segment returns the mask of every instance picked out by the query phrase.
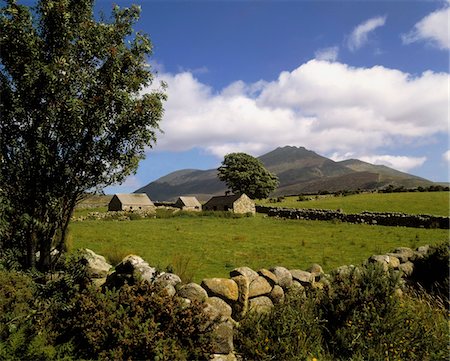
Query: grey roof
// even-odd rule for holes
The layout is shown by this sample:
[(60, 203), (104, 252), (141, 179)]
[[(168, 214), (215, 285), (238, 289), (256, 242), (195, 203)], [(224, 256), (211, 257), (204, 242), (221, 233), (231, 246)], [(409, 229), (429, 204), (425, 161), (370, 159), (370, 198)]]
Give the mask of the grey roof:
[(150, 199), (146, 193), (134, 193), (132, 194), (115, 194), (115, 195), (120, 201), (123, 205), (131, 205), (150, 206), (154, 206), (153, 202)]
[(208, 202), (206, 202), (204, 206), (224, 205), (231, 205), (242, 196), (245, 194), (234, 194), (236, 195), (219, 196), (215, 196), (211, 198)]
[(199, 201), (198, 201), (196, 197), (182, 196), (181, 196), (177, 199), (180, 200), (183, 205), (187, 207), (201, 207), (201, 205)]

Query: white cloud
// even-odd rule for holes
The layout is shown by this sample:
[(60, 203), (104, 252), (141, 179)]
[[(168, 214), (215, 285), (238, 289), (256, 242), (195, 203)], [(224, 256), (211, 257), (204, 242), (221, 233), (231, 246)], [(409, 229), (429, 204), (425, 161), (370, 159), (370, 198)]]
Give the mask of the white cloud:
[(380, 17), (375, 17), (368, 20), (362, 23), (355, 28), (349, 37), (348, 42), (348, 47), (351, 51), (355, 51), (364, 45), (368, 40), (369, 34), (379, 27), (384, 26), (386, 20), (386, 16), (378, 16)]
[(450, 165), (450, 150), (448, 150), (442, 154), (442, 159), (443, 157), (444, 161), (448, 162)]
[(339, 51), (339, 47), (337, 46), (332, 46), (334, 47), (329, 47), (320, 49), (315, 52), (315, 58), (318, 60), (322, 60), (329, 61), (333, 62), (337, 60)]
[(362, 156), (358, 158), (361, 160), (370, 163), (378, 165), (385, 165), (392, 168), (402, 171), (408, 172), (412, 169), (423, 165), (427, 158), (425, 157), (410, 157), (406, 156), (384, 155), (372, 155), (370, 156)]
[(419, 41), (428, 41), (439, 48), (445, 50), (450, 49), (450, 31), (449, 27), (450, 15), (450, 8), (447, 3), (446, 7), (431, 13), (418, 22), (410, 32), (402, 35), (402, 39), (405, 44), (408, 44)]
[[(219, 157), (234, 151), (244, 151), (256, 156), (282, 145), (304, 146), (326, 155), (331, 153), (363, 155), (385, 153), (385, 147), (391, 145), (399, 146), (413, 142), (428, 143), (435, 135), (447, 132), (448, 74), (428, 71), (418, 76), (412, 76), (398, 70), (377, 66), (370, 68), (356, 68), (337, 62), (321, 61), (314, 59), (289, 72), (283, 72), (273, 82), (261, 81), (250, 84), (238, 81), (218, 92), (196, 79), (191, 73), (169, 74), (160, 74), (159, 79), (168, 82), (168, 100), (165, 106), (165, 115), (161, 126), (165, 133), (158, 137), (157, 150), (182, 151), (199, 147)], [(403, 158), (392, 159), (404, 169), (423, 159), (418, 157), (415, 163), (407, 163)]]

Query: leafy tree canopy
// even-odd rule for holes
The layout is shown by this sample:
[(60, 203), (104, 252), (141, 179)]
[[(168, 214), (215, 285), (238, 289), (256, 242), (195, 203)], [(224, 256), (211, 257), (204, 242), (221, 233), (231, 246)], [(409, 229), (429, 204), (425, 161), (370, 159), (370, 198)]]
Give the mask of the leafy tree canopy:
[(236, 193), (244, 193), (254, 199), (259, 199), (266, 198), (271, 192), (275, 190), (278, 185), (278, 178), (267, 170), (259, 160), (245, 153), (232, 153), (225, 156), (221, 166), (218, 169), (218, 175), (220, 180), (224, 181), (231, 190)]
[(0, 190), (6, 195), (9, 212), (6, 216), (7, 227), (1, 231), (0, 245), (2, 250), (14, 250), (22, 264), (28, 267), (35, 267), (36, 252), (40, 250), (39, 267), (43, 270), (50, 268), (50, 251), (53, 246), (62, 251), (68, 224), (76, 203), (89, 191), (123, 181), (125, 177), (136, 170), (138, 162), (144, 157), (145, 146), (151, 146), (156, 140), (156, 135), (163, 112), (164, 88), (142, 96), (138, 93), (152, 82), (153, 76), (147, 62), (153, 46), (147, 34), (134, 33), (132, 28), (141, 13), (139, 7), (121, 8), (114, 6), (111, 19), (96, 21), (93, 12), (93, 0), (40, 0), (34, 8), (16, 4), (16, 0), (7, 0), (0, 11)]

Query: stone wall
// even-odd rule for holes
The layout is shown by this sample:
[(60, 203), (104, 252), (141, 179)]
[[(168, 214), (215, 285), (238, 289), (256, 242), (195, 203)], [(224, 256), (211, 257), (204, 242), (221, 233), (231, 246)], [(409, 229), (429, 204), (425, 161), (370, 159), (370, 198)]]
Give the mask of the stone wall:
[(280, 208), (257, 206), (255, 210), (259, 213), (264, 213), (271, 217), (277, 217), (291, 219), (318, 220), (325, 220), (323, 221), (335, 220), (352, 223), (361, 223), (373, 225), (396, 226), (423, 228), (434, 228), (449, 229), (450, 222), (450, 218), (446, 217), (429, 215), (416, 215), (394, 212), (369, 212), (365, 211), (358, 214), (347, 214), (339, 211), (318, 209), (296, 209)]
[[(126, 257), (112, 270), (112, 266), (108, 264), (102, 256), (97, 255), (90, 250), (86, 250), (85, 255), (89, 275), (96, 286), (120, 287), (125, 283), (132, 283), (136, 281), (136, 277), (147, 282), (159, 284), (167, 293), (171, 297), (181, 297), (188, 307), (194, 300), (206, 303), (205, 312), (210, 318), (218, 320), (215, 332), (214, 348), (210, 360), (221, 361), (229, 361), (236, 360), (233, 343), (233, 328), (242, 317), (249, 312), (265, 312), (284, 301), (285, 295), (293, 290), (300, 293), (305, 293), (312, 288), (323, 288), (329, 281), (329, 275), (324, 274), (321, 265), (314, 264), (308, 270), (294, 269), (287, 269), (280, 266), (269, 269), (252, 270), (248, 267), (240, 267), (230, 271), (230, 278), (205, 278), (200, 284), (194, 283), (183, 284), (179, 276), (171, 273), (159, 273), (139, 256), (131, 255)], [(413, 273), (416, 261), (426, 256), (430, 247), (424, 246), (414, 250), (404, 247), (399, 247), (390, 253), (371, 256), (365, 263), (380, 263), (385, 270), (392, 269), (400, 273), (406, 281)], [(345, 275), (353, 266), (341, 266), (332, 273)]]

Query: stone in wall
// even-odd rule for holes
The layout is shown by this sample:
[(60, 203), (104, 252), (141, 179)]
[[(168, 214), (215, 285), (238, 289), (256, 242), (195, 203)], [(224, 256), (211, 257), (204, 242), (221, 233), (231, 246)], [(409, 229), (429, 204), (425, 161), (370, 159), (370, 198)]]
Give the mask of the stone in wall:
[(268, 312), (274, 307), (273, 303), (269, 297), (265, 296), (261, 296), (259, 297), (253, 298), (249, 300), (249, 312), (257, 312), (259, 313), (264, 312)]
[(297, 281), (303, 286), (311, 286), (315, 281), (314, 275), (309, 272), (301, 270), (295, 269), (289, 271), (292, 274), (293, 280)]
[(192, 301), (197, 301), (202, 302), (207, 300), (208, 296), (208, 295), (205, 289), (204, 289), (199, 285), (195, 283), (190, 283), (180, 287), (177, 292), (177, 296), (188, 299)]
[(235, 320), (240, 320), (248, 311), (248, 302), (249, 296), (250, 280), (245, 276), (240, 274), (231, 278), (235, 281), (238, 287), (238, 298), (237, 302), (233, 303), (232, 307), (233, 311), (232, 315)]
[(202, 281), (201, 285), (207, 292), (211, 296), (216, 296), (221, 298), (229, 302), (233, 302), (238, 300), (238, 287), (235, 281), (230, 279), (220, 278), (209, 278)]
[(285, 298), (285, 294), (283, 288), (278, 285), (275, 285), (269, 295), (269, 297), (274, 305), (281, 304), (283, 303)]
[(108, 263), (104, 257), (100, 255), (96, 254), (96, 253), (89, 249), (85, 249), (81, 251), (82, 257), (86, 263), (86, 269), (88, 277), (98, 279), (106, 278), (109, 272), (112, 268), (112, 265)]
[(278, 283), (283, 289), (287, 289), (291, 287), (293, 281), (292, 274), (286, 268), (279, 266), (278, 266), (271, 269), (269, 270), (277, 277)]
[(266, 269), (262, 269), (258, 271), (258, 274), (265, 278), (269, 283), (271, 287), (272, 287), (278, 284), (278, 279), (276, 275), (272, 272)]
[(152, 267), (140, 257), (135, 255), (128, 255), (115, 267), (115, 271), (108, 276), (106, 281), (105, 286), (110, 287), (120, 287), (126, 283), (130, 284), (134, 284), (142, 280), (152, 284), (157, 275), (157, 271), (156, 268)]
[(257, 297), (260, 296), (265, 295), (270, 293), (272, 289), (272, 287), (268, 281), (263, 277), (262, 276), (258, 276), (257, 278), (251, 281), (250, 280), (249, 291), (249, 298)]

